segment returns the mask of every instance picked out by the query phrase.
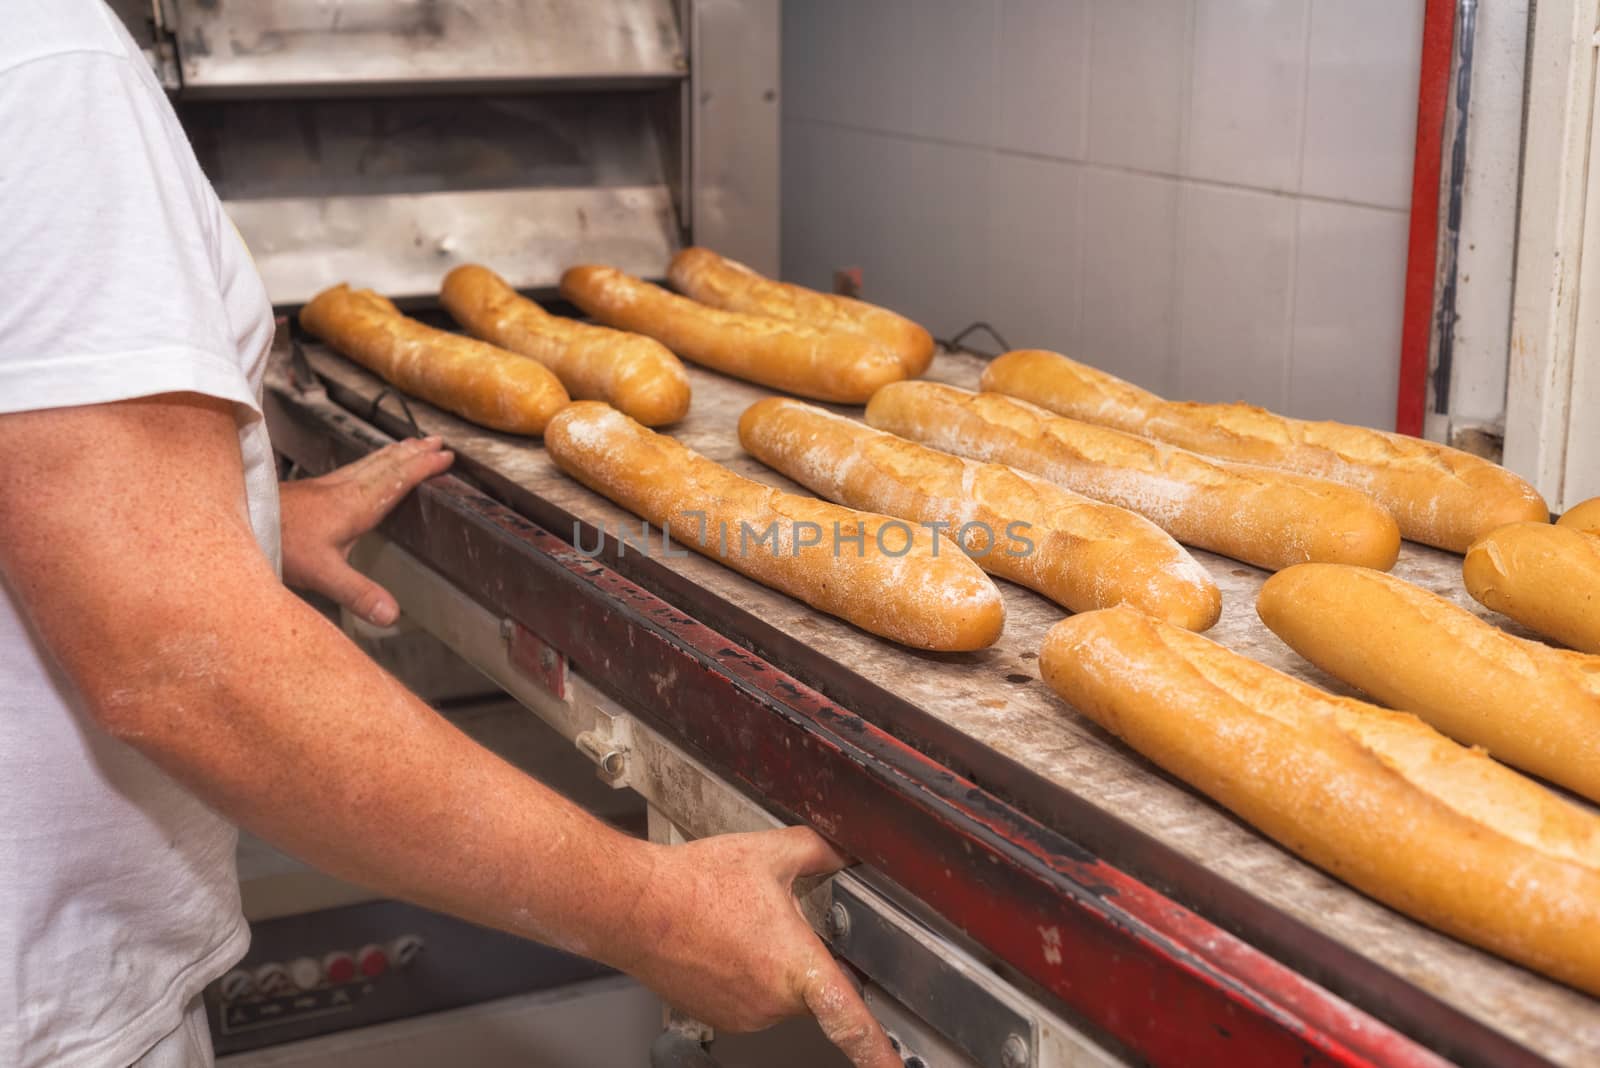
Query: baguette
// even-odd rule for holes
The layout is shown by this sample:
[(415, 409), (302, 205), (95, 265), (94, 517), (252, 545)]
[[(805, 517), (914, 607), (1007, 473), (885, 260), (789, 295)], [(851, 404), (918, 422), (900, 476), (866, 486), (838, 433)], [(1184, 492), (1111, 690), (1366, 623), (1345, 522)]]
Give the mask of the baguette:
[(759, 460), (826, 498), (845, 505), (942, 527), (988, 572), (1032, 588), (1073, 612), (1125, 603), (1180, 626), (1203, 631), (1215, 623), (1221, 611), (1221, 595), (1207, 572), (1164, 532), (1139, 515), (1077, 495), (1036, 477), (996, 464), (982, 464), (939, 452), (796, 400), (770, 397), (751, 406), (739, 420), (741, 445)]
[(998, 590), (980, 568), (941, 535), (886, 517), (787, 493), (743, 477), (598, 402), (579, 401), (562, 411), (547, 428), (546, 447), (557, 465), (580, 482), (671, 534), (676, 533), (681, 543), (745, 575), (870, 632), (915, 648), (945, 652), (978, 650), (994, 643), (1004, 625), (1004, 603)]
[(1277, 573), (1262, 586), (1257, 603), (1258, 615), (1271, 630), (1312, 663), (1390, 707), (1411, 712), (1456, 741), (1485, 749), (1490, 755), (1600, 802), (1600, 656), (1569, 652), (1507, 634), (1451, 602), (1417, 586), (1368, 569), (1308, 563)]
[(1576, 529), (1588, 534), (1600, 536), (1600, 496), (1578, 504), (1567, 510), (1558, 521), (1559, 526)]
[(673, 256), (667, 278), (676, 289), (701, 303), (729, 311), (802, 323), (824, 330), (844, 332), (875, 341), (899, 355), (910, 378), (926, 372), (936, 349), (929, 331), (905, 317), (866, 302), (769, 279), (750, 268), (702, 247), (689, 247)]
[(1023, 401), (993, 393), (975, 394), (940, 384), (919, 382), (891, 384), (875, 395), (865, 414), (868, 424), (958, 455), (1029, 471), (1078, 493), (1143, 514), (1179, 541), (1272, 570), (1307, 561), (1354, 563), (1386, 570), (1396, 562), (1400, 538), (1392, 517), (1373, 501), (1349, 487), (1284, 472), (1208, 459), (1149, 439), (1056, 416)]
[(1121, 607), (1066, 618), (1048, 633), (1041, 654), (1042, 676), (1065, 700), (1159, 765), (1307, 860), (1413, 918), (1594, 994), (1600, 994), (1600, 819), (1485, 756), (1446, 738), (1411, 715), (1332, 696), (1205, 639)]
[(390, 301), (368, 290), (356, 291), (341, 283), (318, 294), (297, 316), (303, 328), (400, 390), (485, 427), (516, 434), (542, 434), (548, 421), (570, 399), (556, 376), (543, 365), (481, 341), (438, 330), (403, 315)]
[(1468, 593), (1482, 604), (1572, 648), (1600, 654), (1600, 539), (1569, 526), (1518, 522), (1497, 529), (1469, 548), (1463, 563), (1463, 577)]
[(768, 317), (742, 314), (709, 307), (608, 267), (579, 265), (563, 273), (561, 293), (588, 314), (607, 325), (651, 336), (682, 357), (728, 375), (815, 399), (845, 403), (864, 403), (881, 385), (907, 377), (901, 357), (868, 339)]
[(536, 360), (556, 374), (573, 399), (600, 399), (649, 427), (673, 423), (686, 415), (690, 402), (690, 385), (682, 364), (671, 351), (650, 338), (549, 314), (533, 301), (522, 296), (494, 272), (480, 265), (461, 265), (444, 278), (439, 299), (448, 312), (474, 337)]
[(1215, 404), (1168, 401), (1115, 377), (1052, 352), (1020, 349), (997, 358), (984, 370), (982, 388), (1022, 398), (1063, 415), (1162, 440), (1207, 455), (1286, 470), (1344, 483), (1372, 496), (1393, 514), (1404, 538), (1460, 553), (1493, 528), (1517, 520), (1547, 521), (1548, 506), (1531, 485), (1506, 469), (1469, 453), (1410, 436), (1332, 422), (1313, 422), (1284, 417), (1243, 403)]

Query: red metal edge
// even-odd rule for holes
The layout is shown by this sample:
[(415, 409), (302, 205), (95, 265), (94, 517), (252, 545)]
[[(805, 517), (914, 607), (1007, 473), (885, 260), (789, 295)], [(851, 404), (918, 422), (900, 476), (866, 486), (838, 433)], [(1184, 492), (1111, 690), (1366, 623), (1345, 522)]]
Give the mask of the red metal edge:
[(521, 674), (536, 682), (558, 699), (566, 699), (567, 658), (520, 622), (511, 621), (507, 642), (508, 659)]
[(1424, 15), (1403, 322), (1395, 429), (1401, 433), (1420, 437), (1424, 423), (1437, 275), (1438, 238), (1445, 128), (1454, 54), (1456, 0), (1427, 0)]

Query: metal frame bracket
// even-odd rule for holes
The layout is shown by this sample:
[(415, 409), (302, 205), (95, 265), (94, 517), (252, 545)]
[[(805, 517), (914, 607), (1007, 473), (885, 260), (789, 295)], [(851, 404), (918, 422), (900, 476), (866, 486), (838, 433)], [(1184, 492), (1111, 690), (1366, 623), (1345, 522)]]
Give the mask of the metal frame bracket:
[(992, 982), (979, 982), (978, 973), (947, 947), (941, 952), (917, 923), (851, 879), (835, 879), (824, 935), (834, 953), (845, 959), (895, 999), (914, 1010), (931, 1027), (983, 1068), (1032, 1068), (1036, 1064), (1037, 1036), (1033, 1021), (995, 994)]

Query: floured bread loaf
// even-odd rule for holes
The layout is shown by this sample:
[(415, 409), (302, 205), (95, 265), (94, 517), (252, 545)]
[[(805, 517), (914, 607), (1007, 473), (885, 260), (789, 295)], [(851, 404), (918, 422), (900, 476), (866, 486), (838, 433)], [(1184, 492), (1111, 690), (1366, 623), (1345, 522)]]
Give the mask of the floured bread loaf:
[(1579, 530), (1588, 534), (1600, 536), (1600, 496), (1580, 503), (1567, 510), (1559, 519), (1558, 525)]
[(1258, 597), (1257, 612), (1270, 629), (1312, 663), (1390, 707), (1411, 712), (1460, 743), (1481, 747), (1499, 759), (1600, 802), (1600, 656), (1569, 652), (1507, 634), (1446, 599), (1397, 578), (1368, 569), (1326, 564), (1305, 564), (1277, 573), (1264, 584)]
[(1179, 626), (1202, 631), (1216, 622), (1221, 608), (1221, 595), (1205, 569), (1160, 528), (1132, 512), (1085, 498), (1039, 478), (1004, 466), (962, 459), (877, 430), (809, 404), (785, 398), (769, 398), (752, 405), (739, 421), (740, 442), (753, 456), (822, 496), (846, 505), (940, 527), (965, 547), (985, 570), (1034, 589), (1074, 612), (1126, 603)]
[(1600, 654), (1600, 539), (1570, 525), (1514, 523), (1495, 530), (1470, 547), (1463, 562), (1463, 577), (1468, 592), (1482, 604), (1572, 648)]
[(1344, 483), (1372, 496), (1393, 514), (1404, 538), (1462, 553), (1476, 538), (1507, 522), (1548, 520), (1547, 505), (1530, 484), (1505, 469), (1482, 458), (1423, 439), (1335, 422), (1313, 422), (1283, 417), (1250, 405), (1168, 401), (1108, 374), (1050, 351), (1020, 350), (1000, 356), (984, 371), (983, 388), (1021, 398), (1063, 415), (1162, 440), (1207, 455), (1291, 471)]
[(540, 362), (556, 374), (573, 399), (601, 399), (649, 427), (678, 421), (688, 412), (691, 388), (683, 365), (670, 350), (650, 338), (553, 315), (519, 293), (488, 268), (471, 264), (454, 268), (441, 285), (440, 301), (461, 326), (478, 338)]
[(948, 452), (1029, 471), (1075, 492), (1143, 514), (1179, 541), (1272, 570), (1307, 561), (1341, 562), (1386, 569), (1397, 559), (1400, 537), (1392, 516), (1369, 498), (1346, 486), (1281, 471), (1209, 459), (1160, 442), (1061, 417), (1020, 400), (994, 393), (974, 393), (930, 382), (903, 382), (884, 387), (871, 400), (865, 417), (870, 425)]
[(799, 322), (722, 310), (683, 297), (609, 267), (585, 265), (568, 269), (561, 281), (561, 293), (588, 314), (606, 325), (655, 338), (681, 357), (731, 376), (816, 399), (846, 403), (864, 403), (880, 385), (907, 377), (904, 359), (874, 340), (856, 334), (825, 330)]
[(1122, 607), (1069, 617), (1048, 632), (1041, 655), (1043, 677), (1066, 701), (1159, 765), (1307, 860), (1415, 919), (1594, 994), (1600, 994), (1600, 819), (1475, 750), (1451, 741), (1411, 715), (1327, 694), (1201, 637)]
[(557, 465), (585, 485), (668, 532), (674, 540), (745, 575), (870, 632), (916, 648), (945, 652), (982, 649), (997, 640), (1004, 625), (1004, 605), (999, 591), (979, 567), (946, 538), (914, 524), (781, 491), (743, 477), (598, 402), (580, 401), (566, 407), (546, 428), (546, 448)]
[(543, 365), (486, 343), (433, 328), (401, 314), (390, 301), (369, 290), (354, 291), (342, 283), (320, 293), (298, 313), (299, 323), (309, 332), (401, 390), (480, 425), (505, 432), (534, 435), (542, 433), (550, 417), (570, 399), (556, 376)]
[(668, 279), (676, 289), (700, 303), (733, 312), (770, 317), (868, 338), (899, 355), (910, 378), (925, 372), (933, 359), (935, 343), (926, 329), (891, 311), (856, 299), (818, 292), (801, 286), (770, 280), (748, 267), (701, 247), (691, 247), (676, 253), (669, 267)]

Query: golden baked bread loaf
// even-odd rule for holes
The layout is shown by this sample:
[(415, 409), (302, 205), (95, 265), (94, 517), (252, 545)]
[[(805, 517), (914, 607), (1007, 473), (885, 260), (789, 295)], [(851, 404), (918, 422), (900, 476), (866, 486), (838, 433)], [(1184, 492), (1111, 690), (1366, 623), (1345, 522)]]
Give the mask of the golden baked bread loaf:
[(1463, 564), (1463, 578), (1468, 592), (1480, 603), (1572, 648), (1600, 654), (1600, 539), (1572, 527), (1531, 522), (1510, 524), (1495, 530), (1474, 544), (1467, 552)]
[(1004, 605), (999, 591), (981, 569), (946, 538), (913, 524), (781, 491), (740, 476), (666, 436), (651, 431), (601, 402), (579, 401), (562, 410), (546, 430), (546, 447), (557, 465), (585, 485), (666, 531), (678, 542), (745, 575), (870, 632), (915, 648), (944, 652), (977, 650), (995, 642), (1004, 627)]
[(1075, 492), (1140, 513), (1180, 541), (1271, 570), (1309, 561), (1341, 562), (1386, 569), (1396, 561), (1400, 538), (1392, 517), (1375, 502), (1347, 486), (1280, 471), (1210, 459), (1150, 439), (1060, 417), (1028, 403), (995, 393), (974, 393), (930, 382), (905, 382), (887, 386), (874, 396), (865, 415), (870, 425), (955, 454), (1031, 472)]
[(1219, 404), (1170, 401), (1054, 352), (1020, 349), (997, 358), (984, 370), (982, 388), (1015, 396), (1063, 415), (1162, 440), (1202, 454), (1286, 470), (1344, 483), (1372, 496), (1394, 515), (1403, 538), (1461, 553), (1477, 538), (1505, 522), (1548, 520), (1548, 506), (1530, 484), (1504, 468), (1468, 453), (1418, 438), (1335, 422), (1313, 422), (1284, 417), (1243, 403)]
[(1580, 503), (1567, 510), (1558, 521), (1558, 525), (1579, 530), (1588, 534), (1600, 536), (1600, 496)]
[(676, 355), (652, 338), (552, 315), (518, 292), (487, 267), (468, 264), (453, 269), (442, 281), (440, 300), (448, 312), (472, 335), (509, 351), (535, 359), (555, 373), (572, 398), (602, 400), (647, 426), (659, 426), (680, 420), (689, 408), (691, 393), (687, 375)]
[(926, 372), (936, 349), (929, 331), (906, 318), (881, 307), (847, 297), (823, 293), (802, 286), (771, 280), (746, 266), (702, 247), (688, 247), (674, 256), (667, 277), (676, 289), (700, 303), (734, 312), (771, 317), (833, 331), (848, 333), (874, 340), (900, 356), (910, 378)]
[(1600, 995), (1600, 819), (1477, 751), (1451, 741), (1412, 715), (1325, 693), (1201, 637), (1122, 607), (1069, 617), (1049, 631), (1040, 654), (1043, 677), (1066, 701), (1156, 763), (1312, 863), (1415, 919), (1592, 993)]
[(823, 497), (854, 508), (896, 516), (946, 532), (989, 572), (1030, 587), (1074, 612), (1125, 603), (1180, 626), (1203, 631), (1217, 621), (1222, 596), (1206, 571), (1160, 528), (1132, 512), (1085, 498), (1041, 479), (998, 464), (983, 464), (934, 450), (796, 400), (775, 397), (756, 402), (743, 415), (738, 426), (741, 445), (758, 459)]
[(847, 403), (864, 403), (880, 385), (907, 377), (903, 359), (874, 341), (863, 337), (767, 317), (730, 312), (704, 305), (609, 267), (585, 265), (568, 269), (561, 280), (561, 294), (588, 314), (607, 325), (653, 337), (684, 358), (731, 376), (815, 399)]
[(543, 365), (480, 341), (438, 330), (401, 314), (390, 301), (368, 290), (355, 291), (342, 283), (321, 292), (299, 312), (298, 320), (305, 329), (400, 390), (491, 429), (532, 436), (542, 433), (550, 417), (570, 399), (558, 379)]
[(1446, 599), (1400, 579), (1367, 569), (1327, 564), (1306, 564), (1286, 569), (1268, 579), (1258, 595), (1257, 613), (1270, 629), (1313, 664), (1390, 707), (1411, 712), (1456, 741), (1485, 749), (1492, 756), (1600, 802), (1600, 656), (1571, 652), (1509, 635)]

